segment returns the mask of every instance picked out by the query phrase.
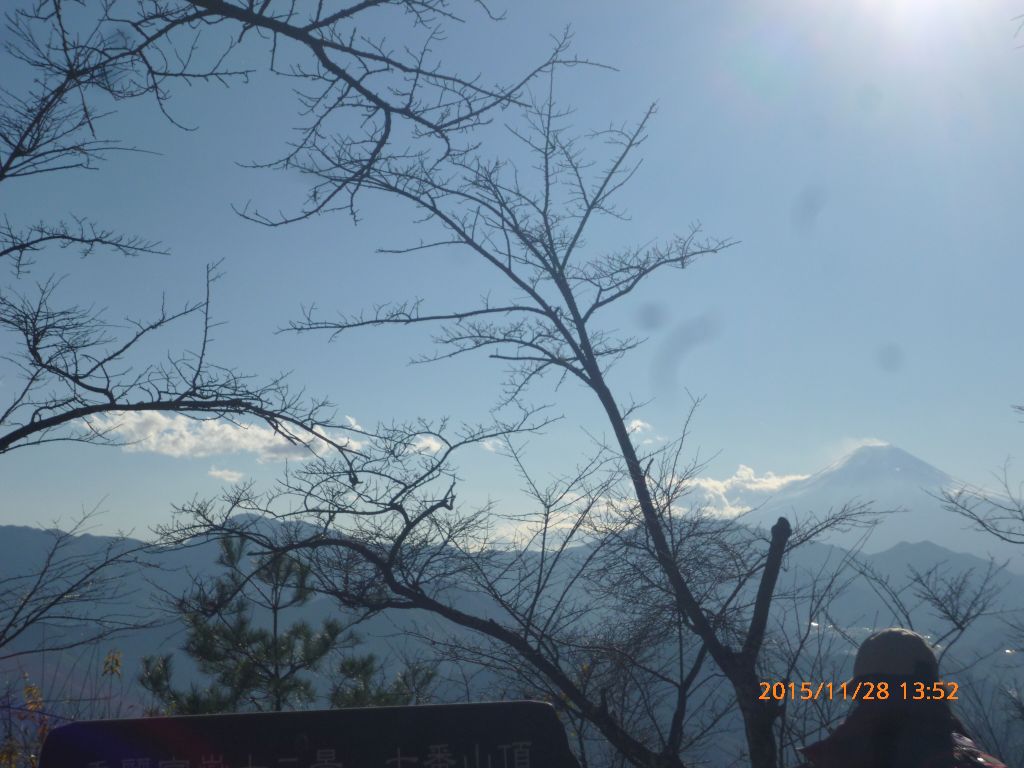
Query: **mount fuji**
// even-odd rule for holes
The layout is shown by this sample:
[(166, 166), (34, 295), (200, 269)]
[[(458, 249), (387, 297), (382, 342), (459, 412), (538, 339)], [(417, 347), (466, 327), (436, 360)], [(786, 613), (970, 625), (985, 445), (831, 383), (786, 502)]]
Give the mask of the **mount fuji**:
[[(870, 502), (874, 511), (883, 513), (881, 521), (863, 544), (863, 551), (868, 554), (885, 551), (902, 542), (911, 543), (927, 541), (953, 551), (1005, 561), (1011, 570), (1024, 572), (1024, 549), (998, 540), (992, 536), (972, 528), (968, 521), (944, 508), (940, 492), (961, 485), (953, 477), (896, 446), (887, 444), (863, 446), (831, 465), (808, 477), (787, 483), (770, 497), (744, 499), (754, 509), (744, 517), (750, 524), (769, 525), (782, 514), (794, 521), (821, 516), (850, 502)], [(863, 528), (844, 532), (833, 532), (821, 540), (847, 549), (857, 544), (864, 534)]]

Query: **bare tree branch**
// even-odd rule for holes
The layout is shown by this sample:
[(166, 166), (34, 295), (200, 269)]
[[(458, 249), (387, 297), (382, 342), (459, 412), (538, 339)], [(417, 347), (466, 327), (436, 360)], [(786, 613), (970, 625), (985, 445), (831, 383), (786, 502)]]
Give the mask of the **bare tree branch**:
[[(84, 550), (76, 538), (87, 531), (96, 514), (95, 510), (84, 515), (66, 530), (52, 529), (48, 531), (51, 541), (38, 567), (26, 574), (10, 575), (0, 578), (0, 662), (23, 656), (90, 646), (130, 631), (154, 626), (154, 619), (131, 612), (127, 607), (130, 590), (126, 576), (137, 576), (139, 571), (153, 566), (141, 557), (146, 545), (120, 537), (111, 538), (96, 551)], [(32, 643), (18, 642), (32, 633)]]
[[(525, 393), (552, 371), (596, 400), (610, 433), (577, 468), (544, 484), (527, 467), (524, 448), (512, 438), (526, 429), (523, 423), (490, 431), (521, 476), (529, 507), (505, 518), (505, 534), (494, 531), (493, 506), (456, 504), (454, 470), (444, 466), (457, 449), (485, 440), (478, 430), (426, 458), (409, 449), (416, 441), (412, 427), (389, 436), (381, 433), (355, 464), (358, 486), (323, 462), (290, 474), (275, 498), (238, 495), (182, 507), (188, 519), (166, 532), (178, 540), (196, 534), (233, 532), (270, 551), (303, 552), (320, 578), (319, 589), (347, 607), (428, 611), (473, 634), (476, 640), (440, 639), (452, 659), (473, 662), (500, 676), (509, 690), (547, 697), (564, 711), (584, 745), (600, 737), (621, 764), (679, 768), (733, 716), (743, 719), (752, 763), (759, 768), (778, 766), (779, 704), (758, 698), (769, 638), (775, 644), (772, 607), (787, 552), (826, 530), (870, 523), (870, 509), (854, 503), (794, 529), (784, 518), (766, 533), (687, 501), (699, 463), (684, 461), (685, 437), (650, 448), (635, 440), (629, 424), (639, 406), (619, 403), (606, 376), (615, 363), (642, 342), (605, 326), (610, 307), (634, 295), (644, 281), (729, 247), (732, 241), (704, 239), (697, 224), (683, 237), (608, 254), (587, 244), (585, 234), (600, 216), (622, 217), (612, 199), (639, 167), (634, 159), (654, 109), (635, 124), (573, 138), (554, 102), (552, 79), (544, 99), (531, 99), (508, 128), (534, 162), (529, 175), (521, 164), (487, 158), (479, 151), (449, 152), (440, 159), (414, 156), (377, 161), (359, 180), (360, 187), (405, 199), (444, 233), (427, 241), (384, 253), (461, 249), (490, 267), (496, 283), (475, 307), (429, 309), (419, 298), (378, 305), (366, 313), (324, 318), (311, 306), (288, 330), (326, 332), (331, 337), (372, 327), (432, 324), (437, 348), (420, 361), (481, 352), (510, 366), (495, 414), (510, 406), (527, 411)], [(239, 511), (304, 522), (306, 533), (273, 538), (232, 521)], [(302, 167), (327, 186), (337, 181), (333, 169)], [(586, 159), (596, 144), (607, 154), (600, 166)], [(482, 604), (459, 599), (468, 588)]]

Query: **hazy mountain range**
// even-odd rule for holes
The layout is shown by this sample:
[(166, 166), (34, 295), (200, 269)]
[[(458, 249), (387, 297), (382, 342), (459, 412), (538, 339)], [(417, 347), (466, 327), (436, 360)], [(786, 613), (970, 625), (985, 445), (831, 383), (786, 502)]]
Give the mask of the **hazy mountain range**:
[[(878, 509), (901, 509), (886, 516), (862, 550), (863, 562), (895, 583), (905, 581), (909, 567), (922, 572), (936, 565), (943, 574), (973, 573), (975, 578), (986, 570), (990, 553), (1007, 561), (1007, 567), (998, 577), (1005, 609), (1024, 610), (1024, 553), (995, 543), (983, 534), (965, 530), (962, 520), (945, 510), (933, 494), (956, 484), (950, 476), (894, 446), (866, 446), (814, 475), (786, 482), (772, 493), (738, 492), (729, 501), (755, 508), (744, 517), (745, 525), (770, 525), (780, 513), (797, 520), (856, 499), (873, 502)], [(174, 596), (188, 591), (195, 576), (215, 574), (217, 545), (211, 542), (162, 555), (158, 580), (147, 580), (142, 573), (126, 574), (125, 611), (149, 612), (160, 592)], [(387, 657), (402, 653), (429, 652), (422, 640), (410, 640), (410, 627), (431, 629), (440, 636), (451, 629), (437, 618), (416, 612), (378, 616), (357, 628), (365, 643), (359, 650)], [(874, 628), (897, 623), (868, 583), (854, 578), (827, 617), (809, 617), (825, 631), (831, 631), (830, 622), (855, 640)], [(37, 571), (52, 537), (44, 530), (18, 526), (1, 526), (0, 531), (0, 579)], [(144, 655), (177, 651), (183, 640), (180, 627), (171, 622), (160, 627), (130, 635), (107, 644), (121, 651), (126, 678), (134, 679)], [(805, 546), (788, 556), (780, 586), (797, 583), (825, 563), (838, 563), (846, 554), (843, 547), (855, 543), (863, 531), (834, 534), (825, 541)], [(96, 676), (87, 659), (78, 661), (75, 670), (69, 657), (44, 659), (27, 655), (0, 665), (0, 682), (24, 671), (36, 679), (64, 676), (68, 680)], [(965, 655), (992, 654), (1006, 633), (999, 616), (983, 617), (956, 649)], [(338, 612), (332, 600), (319, 597), (292, 615), (316, 622)], [(83, 554), (99, 551), (111, 540), (85, 534), (74, 539), (68, 552)], [(927, 632), (938, 623), (925, 606), (914, 611), (915, 628)], [(194, 670), (184, 657), (177, 661), (183, 683), (192, 678)], [(27, 635), (12, 647), (27, 649), (41, 640), (38, 632)], [(464, 606), (481, 598), (466, 592)]]

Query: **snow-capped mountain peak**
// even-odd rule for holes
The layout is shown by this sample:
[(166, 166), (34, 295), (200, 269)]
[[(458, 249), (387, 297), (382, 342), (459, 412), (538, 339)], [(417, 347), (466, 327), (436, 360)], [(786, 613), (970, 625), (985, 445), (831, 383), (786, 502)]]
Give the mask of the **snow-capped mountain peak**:
[[(1011, 567), (1024, 572), (1024, 548), (1004, 544), (987, 534), (973, 529), (968, 521), (945, 508), (941, 497), (944, 490), (957, 487), (958, 483), (952, 476), (897, 446), (890, 444), (873, 444), (860, 447), (828, 466), (809, 476), (786, 483), (771, 495), (745, 493), (742, 498), (727, 499), (734, 508), (754, 508), (746, 517), (748, 523), (769, 526), (782, 514), (794, 522), (814, 517), (819, 519), (851, 502), (870, 502), (873, 509), (881, 514), (879, 523), (863, 548), (866, 553), (882, 552), (899, 542), (928, 541), (951, 550), (985, 557), (992, 555), (1011, 562)], [(864, 534), (864, 529), (857, 528), (844, 532), (836, 530), (822, 540), (844, 547), (854, 546)]]
[(859, 447), (823, 471), (835, 476), (842, 476), (850, 480), (857, 480), (861, 479), (870, 481), (891, 473), (899, 473), (901, 478), (910, 482), (917, 482), (925, 486), (943, 487), (952, 483), (953, 479), (947, 474), (899, 447), (891, 444), (877, 445), (873, 444)]

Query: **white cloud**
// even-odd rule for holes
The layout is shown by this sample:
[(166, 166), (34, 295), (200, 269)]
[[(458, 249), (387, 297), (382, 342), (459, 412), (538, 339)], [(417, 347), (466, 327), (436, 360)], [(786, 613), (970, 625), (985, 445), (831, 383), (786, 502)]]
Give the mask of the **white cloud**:
[(810, 475), (778, 475), (769, 471), (760, 476), (751, 468), (745, 465), (740, 465), (734, 475), (723, 480), (704, 477), (692, 479), (692, 485), (702, 493), (705, 501), (711, 510), (724, 516), (734, 516), (747, 511), (763, 499), (765, 495), (777, 492), (793, 482), (805, 479)]
[(502, 441), (496, 438), (488, 438), (480, 443), (481, 447), (485, 450), (493, 453), (497, 452), (502, 445)]
[(552, 547), (555, 541), (561, 541), (563, 536), (572, 536), (575, 543), (583, 543), (593, 537), (585, 525), (576, 531), (580, 518), (588, 504), (593, 504), (592, 511), (609, 513), (614, 510), (614, 501), (605, 497), (593, 499), (583, 494), (569, 492), (560, 498), (559, 502), (546, 519), (541, 515), (521, 515), (511, 519), (498, 515), (499, 521), (494, 530), (495, 541), (520, 547), (532, 542), (531, 547), (536, 548), (540, 546), (540, 535), (546, 527), (547, 545)]
[(640, 419), (632, 419), (627, 425), (627, 431), (631, 433), (640, 433), (648, 431), (652, 429), (651, 424)]
[(424, 453), (437, 453), (445, 447), (444, 443), (433, 435), (419, 435), (412, 443), (412, 448), (415, 452)]
[[(91, 428), (109, 434), (111, 438), (126, 443), (122, 450), (138, 453), (153, 453), (179, 458), (201, 458), (226, 454), (251, 453), (261, 462), (310, 458), (310, 448), (317, 453), (333, 450), (327, 442), (314, 438), (309, 445), (293, 444), (267, 426), (260, 424), (239, 425), (225, 420), (197, 420), (178, 414), (168, 414), (157, 412), (124, 412), (100, 415), (87, 420)], [(343, 441), (351, 448), (357, 451), (361, 444), (348, 438), (330, 436), (337, 441)]]
[(692, 481), (694, 485), (716, 493), (743, 492), (751, 492), (772, 493), (795, 481), (806, 479), (810, 475), (778, 475), (769, 471), (759, 477), (752, 468), (741, 464), (733, 476), (724, 480), (717, 480), (710, 478), (697, 478)]
[(353, 417), (349, 415), (345, 415), (345, 418), (351, 428), (361, 431), (364, 431), (362, 427), (357, 420)]
[(753, 507), (749, 505), (733, 503), (724, 496), (712, 494), (706, 501), (708, 509), (713, 514), (728, 518), (735, 517), (750, 511)]
[(892, 444), (888, 441), (871, 437), (867, 438), (851, 439), (854, 444), (854, 449), (856, 448), (868, 446), (884, 447)]
[(227, 469), (218, 469), (216, 466), (212, 466), (208, 473), (209, 476), (229, 483), (237, 483), (245, 477), (244, 473), (238, 471)]

